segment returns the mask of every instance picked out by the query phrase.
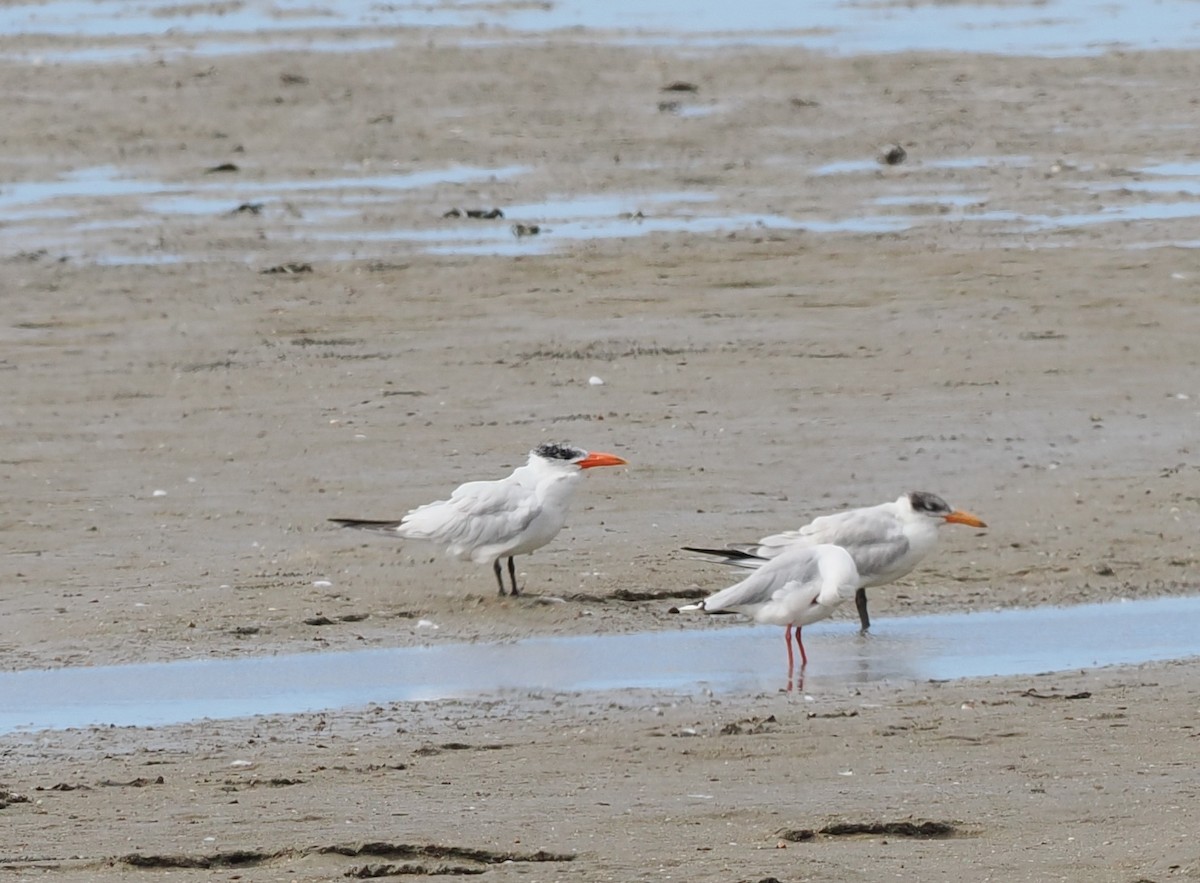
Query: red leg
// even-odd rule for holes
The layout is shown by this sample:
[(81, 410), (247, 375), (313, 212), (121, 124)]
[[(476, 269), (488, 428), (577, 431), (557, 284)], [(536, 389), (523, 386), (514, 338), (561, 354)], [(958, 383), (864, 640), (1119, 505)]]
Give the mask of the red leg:
[[(795, 639), (800, 651), (802, 662), (801, 669), (807, 666), (807, 656), (801, 638), (801, 627), (797, 627), (795, 631)], [(789, 657), (791, 656), (790, 649), (789, 651)]]
[(784, 692), (789, 693), (793, 691), (794, 687), (794, 659), (791, 639), (792, 627), (789, 623), (785, 630), (785, 644), (788, 656), (788, 666), (786, 687)]

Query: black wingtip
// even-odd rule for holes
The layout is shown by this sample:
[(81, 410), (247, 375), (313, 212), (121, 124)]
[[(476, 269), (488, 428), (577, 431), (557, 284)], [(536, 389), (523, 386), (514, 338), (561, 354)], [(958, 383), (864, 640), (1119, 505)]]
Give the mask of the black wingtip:
[(371, 520), (340, 518), (329, 518), (328, 521), (343, 527), (354, 528), (377, 529), (388, 529), (394, 527), (399, 523), (395, 521), (379, 520)]
[(719, 557), (729, 561), (752, 560), (766, 560), (761, 556), (741, 550), (732, 548), (717, 549), (694, 547), (682, 547), (682, 550), (706, 555)]

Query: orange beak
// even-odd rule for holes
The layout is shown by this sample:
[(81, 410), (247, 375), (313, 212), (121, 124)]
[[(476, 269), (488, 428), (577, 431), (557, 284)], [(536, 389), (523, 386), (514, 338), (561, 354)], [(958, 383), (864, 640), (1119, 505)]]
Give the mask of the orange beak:
[(627, 461), (613, 454), (600, 452), (590, 452), (583, 460), (579, 461), (577, 465), (582, 469), (586, 469), (595, 467), (627, 465)]
[(971, 514), (961, 510), (955, 510), (944, 517), (946, 523), (956, 523), (978, 528), (986, 528), (987, 524), (977, 517)]

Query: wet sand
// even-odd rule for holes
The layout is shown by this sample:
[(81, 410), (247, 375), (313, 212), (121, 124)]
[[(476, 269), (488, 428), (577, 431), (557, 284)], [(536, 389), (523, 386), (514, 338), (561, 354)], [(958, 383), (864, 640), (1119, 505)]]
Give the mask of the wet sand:
[[(520, 166), (526, 174), (359, 198), (344, 217), (283, 197), (240, 212), (148, 214), (137, 197), (79, 195), (47, 205), (44, 219), (6, 218), (3, 424), (7, 488), (0, 666), (17, 669), (721, 626), (667, 614), (681, 594), (722, 587), (730, 574), (687, 558), (678, 546), (758, 537), (830, 510), (929, 489), (988, 520), (987, 532), (950, 528), (930, 561), (897, 585), (870, 592), (877, 633), (902, 615), (1192, 593), (1196, 526), (1195, 258), (1188, 192), (1148, 192), (1150, 165), (1194, 158), (1196, 52), (1047, 59), (905, 54), (841, 59), (769, 46), (682, 51), (594, 44), (565, 34), (519, 45), (462, 43), (463, 34), (409, 32), (398, 51), (263, 54), (104, 64), (0, 64), (6, 132), (0, 163), (10, 187), (108, 166), (199, 193), (214, 180), (262, 182)], [(889, 683), (827, 694), (518, 696), (167, 727), (3, 735), (2, 864), (16, 879), (113, 880), (147, 875), (130, 854), (181, 879), (303, 880), (462, 868), (515, 879), (950, 879), (969, 862), (983, 879), (1155, 880), (1200, 877), (1193, 769), (1196, 663), (942, 684)], [(560, 538), (520, 564), (528, 596), (497, 599), (489, 570), (446, 560), (435, 550), (336, 530), (329, 516), (394, 517), (469, 478), (499, 476), (547, 437), (620, 453), (632, 466), (591, 475)], [(893, 231), (831, 234), (772, 226), (557, 242), (551, 222), (518, 256), (434, 255), (388, 231), (462, 227), (444, 212), (579, 197), (709, 193), (708, 214), (811, 218), (900, 217)], [(937, 844), (892, 833), (784, 838), (840, 820), (857, 825), (929, 820), (953, 827)], [(1071, 223), (1118, 210), (1151, 220)], [(873, 161), (897, 142), (908, 157), (894, 168)], [(1010, 220), (1004, 213), (1066, 219), (1043, 227)], [(678, 80), (700, 91), (662, 92)]]

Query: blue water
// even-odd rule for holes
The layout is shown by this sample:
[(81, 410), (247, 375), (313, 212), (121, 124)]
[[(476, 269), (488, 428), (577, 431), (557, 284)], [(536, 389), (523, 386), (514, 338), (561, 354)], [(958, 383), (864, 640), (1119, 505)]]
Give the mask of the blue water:
[[(248, 35), (268, 39), (327, 28), (373, 32), (399, 27), (476, 29), (476, 40), (508, 39), (504, 31), (533, 35), (579, 28), (589, 29), (588, 39), (600, 38), (598, 31), (625, 43), (707, 46), (749, 43), (799, 46), (842, 55), (916, 50), (1041, 55), (1089, 55), (1114, 48), (1153, 49), (1192, 47), (1200, 43), (1200, 11), (1192, 0), (1055, 0), (1023, 3), (879, 2), (875, 0), (747, 0), (568, 0), (509, 8), (466, 0), (379, 3), (375, 0), (349, 0), (317, 5), (305, 0), (276, 0), (272, 3), (249, 2), (219, 11), (169, 0), (51, 0), (47, 2), (9, 4), (0, 9), (0, 34), (120, 38), (205, 37), (191, 51), (211, 55), (214, 46), (245, 52), (233, 38)], [(352, 45), (327, 40), (309, 47), (317, 51), (354, 49)], [(69, 51), (51, 55), (56, 60), (95, 60), (104, 49), (92, 48), (86, 58), (72, 59)], [(115, 58), (123, 51), (111, 46)]]
[(389, 194), (380, 198), (392, 198), (389, 192), (411, 190), (449, 183), (460, 184), (509, 178), (528, 171), (527, 167), (517, 166), (489, 169), (458, 166), (441, 169), (356, 176), (349, 174), (327, 177), (266, 181), (235, 179), (216, 174), (206, 183), (175, 184), (132, 176), (113, 166), (96, 166), (71, 171), (52, 181), (13, 182), (0, 189), (0, 212), (5, 212), (14, 207), (32, 205), (57, 199), (79, 198), (150, 197), (166, 194), (223, 194), (224, 203), (215, 202), (222, 197), (210, 196), (198, 198), (195, 207), (187, 205), (181, 195), (174, 210), (189, 213), (203, 210), (204, 206), (221, 204), (224, 209), (237, 199), (248, 200), (265, 196), (291, 196), (321, 191), (381, 191)]
[[(256, 223), (269, 239), (303, 242), (315, 259), (374, 258), (392, 253), (398, 243), (432, 253), (527, 256), (582, 241), (665, 233), (710, 234), (759, 230), (804, 231), (820, 235), (885, 235), (933, 224), (991, 224), (1012, 235), (1056, 233), (1105, 225), (1158, 222), (1129, 248), (1172, 243), (1167, 222), (1200, 219), (1200, 178), (1194, 162), (1148, 165), (1129, 178), (1079, 183), (1102, 198), (1107, 191), (1122, 191), (1085, 211), (1024, 210), (989, 204), (986, 191), (942, 193), (919, 180), (923, 170), (1028, 167), (1026, 155), (914, 159), (899, 170), (883, 169), (875, 156), (865, 155), (812, 167), (809, 175), (879, 175), (882, 194), (837, 213), (802, 215), (754, 205), (736, 210), (698, 205), (719, 192), (615, 195), (574, 194), (531, 205), (503, 205), (504, 221), (451, 223), (437, 217), (449, 205), (431, 204), (433, 187), (514, 180), (532, 170), (521, 167), (365, 175), (334, 169), (308, 180), (254, 181), (255, 169), (191, 184), (152, 180), (140, 169), (91, 168), (68, 172), (57, 180), (0, 185), (0, 217), (10, 249), (100, 263), (160, 263), (205, 259), (205, 255), (164, 252), (162, 229), (180, 216), (223, 216), (247, 201), (263, 205)], [(779, 43), (844, 54), (889, 52), (915, 49), (1059, 55), (1200, 45), (1200, 2), (1193, 0), (1037, 0), (999, 3), (904, 0), (747, 0), (736, 5), (718, 0), (571, 0), (511, 7), (464, 0), (381, 3), (376, 0), (315, 4), (302, 0), (234, 3), (222, 8), (164, 0), (49, 0), (0, 4), (0, 39), (0, 55), (24, 60), (92, 62), (141, 56), (260, 51), (354, 51), (395, 46), (403, 27), (429, 29), (428, 39), (480, 44), (539, 40), (553, 30), (568, 39), (706, 47), (742, 43)], [(354, 229), (354, 216), (400, 195), (429, 212), (429, 224)], [(538, 224), (541, 234), (517, 239), (511, 234), (513, 222)], [(684, 106), (682, 113), (722, 114), (720, 106)], [(83, 48), (59, 48), (54, 39), (66, 36), (84, 40)], [(113, 243), (114, 229), (135, 232)], [(644, 218), (626, 216), (641, 207)]]
[[(627, 635), (533, 639), (503, 644), (467, 644), (102, 667), (23, 671), (0, 674), (0, 731), (78, 727), (94, 724), (160, 725), (204, 718), (216, 719), (451, 698), (478, 698), (516, 691), (567, 693), (652, 689), (686, 695), (710, 691), (727, 693), (773, 691), (785, 688), (787, 672), (782, 628), (735, 626)], [(862, 639), (850, 622), (816, 624), (803, 631), (810, 659), (803, 688), (811, 694), (855, 684), (1035, 674), (1200, 656), (1200, 596), (1053, 608), (899, 618), (876, 623), (873, 635)]]
[[(575, 242), (668, 233), (708, 234), (763, 230), (801, 230), (820, 235), (882, 235), (934, 224), (991, 224), (1010, 234), (1064, 232), (1101, 225), (1200, 219), (1200, 175), (1195, 162), (1149, 163), (1119, 180), (1079, 181), (1071, 185), (1100, 196), (1118, 190), (1120, 196), (1091, 202), (1088, 211), (1022, 211), (993, 205), (986, 187), (930, 181), (925, 170), (1023, 167), (1031, 162), (1027, 156), (964, 156), (917, 162), (895, 174), (870, 157), (812, 166), (806, 173), (817, 177), (876, 175), (884, 193), (834, 216), (727, 210), (713, 190), (561, 195), (536, 203), (489, 202), (482, 194), (507, 192), (533, 170), (523, 165), (491, 168), (460, 167), (361, 174), (342, 169), (303, 179), (261, 180), (253, 167), (233, 176), (214, 174), (193, 182), (167, 182), (110, 166), (75, 169), (53, 180), (16, 182), (0, 187), (0, 213), (11, 249), (42, 249), (93, 262), (130, 263), (202, 260), (155, 249), (129, 252), (128, 246), (113, 248), (112, 231), (157, 229), (179, 216), (226, 217), (244, 203), (258, 204), (261, 212), (247, 220), (274, 238), (299, 240), (315, 255), (335, 259), (380, 257), (399, 244), (433, 253), (500, 255), (540, 254)], [(365, 226), (357, 222), (367, 208), (401, 202), (418, 205), (427, 218), (424, 225)], [(491, 221), (444, 219), (440, 215), (458, 199), (480, 208), (500, 204), (506, 216)], [(1163, 239), (1164, 228), (1141, 227), (1141, 242), (1127, 241), (1129, 248)], [(540, 234), (518, 238), (513, 235), (513, 224), (538, 225)]]

